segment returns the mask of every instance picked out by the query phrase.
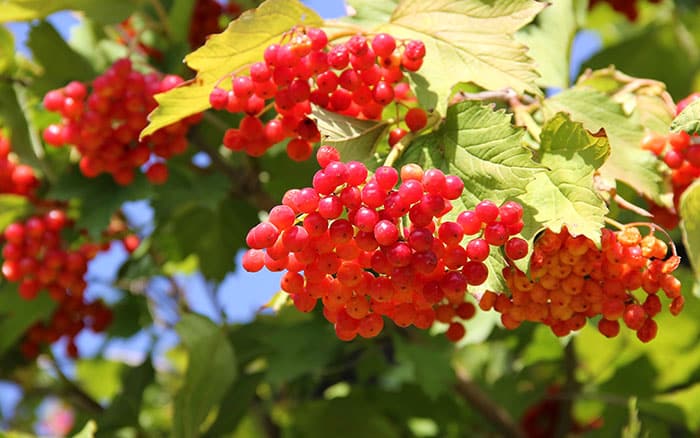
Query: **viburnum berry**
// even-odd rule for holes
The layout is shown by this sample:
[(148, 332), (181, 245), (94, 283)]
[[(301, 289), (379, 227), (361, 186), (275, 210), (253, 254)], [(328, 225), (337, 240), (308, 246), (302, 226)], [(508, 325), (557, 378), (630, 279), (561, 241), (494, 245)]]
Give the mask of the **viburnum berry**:
[[(679, 281), (671, 274), (679, 265), (679, 257), (675, 255), (667, 256), (667, 245), (652, 234), (643, 237), (636, 227), (628, 226), (618, 231), (602, 230), (601, 249), (585, 236), (571, 236), (565, 226), (558, 234), (547, 229), (535, 242), (533, 254), (529, 264), (529, 276), (512, 265), (503, 269), (508, 291), (501, 293), (484, 293), (479, 306), (485, 310), (493, 308), (502, 314), (502, 322), (506, 328), (514, 328), (525, 321), (540, 322), (548, 325), (557, 336), (564, 336), (581, 328), (587, 319), (602, 316), (598, 324), (599, 332), (608, 337), (615, 337), (620, 331), (620, 319), (630, 329), (636, 331), (640, 341), (648, 342), (656, 336), (658, 327), (653, 319), (661, 311), (660, 290), (672, 301), (670, 308), (673, 315), (681, 311), (683, 304)], [(512, 258), (513, 244), (519, 238), (511, 238), (506, 245), (506, 256)], [(633, 292), (641, 288), (648, 295), (641, 301)]]
[[(467, 287), (484, 283), (489, 273), (484, 261), (489, 253), (489, 245), (480, 232), (482, 223), (477, 217), (477, 230), (469, 229), (471, 236), (462, 247), (465, 231), (462, 223), (443, 219), (451, 199), (457, 199), (464, 187), (437, 169), (424, 170), (415, 164), (406, 166), (399, 172), (388, 166), (378, 167), (371, 177), (364, 165), (358, 162), (340, 162), (338, 151), (323, 145), (315, 155), (321, 168), (313, 177), (313, 187), (288, 190), (281, 205), (271, 210), (267, 221), (251, 228), (246, 240), (251, 248), (243, 258), (243, 268), (255, 272), (264, 266), (271, 270), (286, 270), (280, 287), (289, 293), (295, 306), (301, 311), (311, 311), (320, 298), (327, 319), (333, 323), (339, 339), (352, 340), (358, 335), (365, 337), (378, 336), (383, 326), (383, 316), (402, 328), (411, 325), (426, 329), (436, 320), (451, 324), (446, 336), (455, 342), (464, 336), (465, 329), (456, 319), (469, 319), (474, 315), (475, 306), (467, 301)], [(498, 206), (494, 205), (497, 217), (490, 215), (484, 228), (498, 223)]]

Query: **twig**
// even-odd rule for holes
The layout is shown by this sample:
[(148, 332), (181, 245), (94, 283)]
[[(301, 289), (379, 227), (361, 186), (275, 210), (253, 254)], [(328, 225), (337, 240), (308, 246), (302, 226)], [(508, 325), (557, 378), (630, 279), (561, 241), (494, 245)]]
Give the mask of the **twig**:
[(513, 88), (505, 88), (498, 90), (489, 90), (473, 93), (460, 91), (453, 99), (451, 103), (454, 104), (465, 100), (474, 101), (501, 101), (510, 103), (515, 99), (524, 104), (530, 105), (536, 101), (528, 95), (519, 95)]
[(104, 410), (104, 407), (102, 406), (74, 382), (65, 375), (58, 364), (55, 357), (51, 351), (49, 351), (49, 357), (51, 365), (62, 384), (64, 385), (66, 394), (67, 395), (74, 399), (75, 404), (83, 409), (93, 415), (101, 414)]
[(465, 370), (456, 367), (455, 371), (457, 378), (457, 382), (455, 385), (456, 392), (466, 401), (480, 412), (485, 418), (489, 420), (498, 431), (504, 436), (512, 438), (524, 438), (525, 436), (523, 432), (507, 411), (497, 404), (477, 385), (470, 379)]
[(557, 422), (554, 437), (566, 437), (571, 429), (574, 422), (572, 414), (573, 401), (580, 389), (580, 386), (576, 379), (576, 369), (578, 366), (573, 336), (569, 341), (564, 350), (564, 358), (563, 363), (565, 371), (565, 381), (563, 389), (564, 398), (560, 400), (560, 415)]

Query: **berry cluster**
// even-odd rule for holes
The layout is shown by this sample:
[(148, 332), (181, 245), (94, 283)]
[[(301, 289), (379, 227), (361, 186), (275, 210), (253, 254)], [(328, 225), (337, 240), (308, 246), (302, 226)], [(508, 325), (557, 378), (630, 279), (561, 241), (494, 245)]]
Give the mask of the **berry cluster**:
[[(210, 104), (215, 109), (245, 114), (238, 127), (227, 130), (222, 141), (230, 150), (243, 151), (253, 156), (260, 156), (273, 145), (287, 138), (292, 138), (287, 145), (287, 153), (291, 159), (302, 162), (312, 155), (312, 143), (320, 141), (320, 134), (315, 122), (309, 116), (312, 104), (343, 115), (367, 119), (380, 119), (385, 106), (407, 96), (407, 84), (402, 81), (405, 71), (417, 71), (422, 64), (425, 53), (424, 43), (415, 40), (397, 41), (389, 34), (377, 34), (370, 41), (362, 35), (355, 35), (344, 43), (330, 46), (326, 32), (315, 28), (294, 28), (286, 35), (287, 43), (270, 45), (265, 49), (264, 60), (247, 67), (248, 74), (234, 75), (230, 91), (217, 87), (210, 93)], [(427, 124), (425, 111), (416, 109), (405, 119), (410, 130), (420, 130)], [(278, 115), (264, 123), (261, 117), (272, 101)]]
[(30, 166), (19, 164), (10, 156), (11, 148), (9, 140), (0, 133), (0, 193), (15, 194), (25, 196), (31, 196), (34, 190), (38, 185), (39, 182), (33, 170)]
[(239, 16), (243, 10), (241, 6), (235, 2), (229, 1), (224, 5), (215, 0), (197, 0), (194, 5), (190, 26), (188, 38), (189, 43), (192, 48), (196, 48), (204, 44), (209, 35), (222, 31), (221, 23), (222, 17), (230, 20)]
[[(635, 331), (641, 342), (650, 342), (657, 334), (657, 325), (653, 318), (661, 311), (662, 305), (658, 295), (660, 288), (671, 301), (670, 312), (676, 316), (683, 308), (684, 298), (681, 294), (681, 282), (672, 274), (681, 260), (676, 254), (667, 258), (667, 245), (652, 234), (643, 237), (636, 227), (628, 226), (619, 232), (602, 229), (602, 244), (599, 250), (590, 239), (583, 236), (574, 237), (564, 228), (559, 234), (548, 230), (536, 241), (530, 264), (530, 277), (515, 267), (505, 267), (503, 273), (509, 293), (485, 292), (480, 301), (480, 307), (484, 310), (494, 309), (500, 313), (503, 325), (509, 329), (515, 329), (524, 321), (540, 322), (549, 325), (556, 336), (564, 336), (583, 327), (587, 318), (603, 315), (598, 324), (599, 331), (607, 337), (614, 337), (620, 332), (620, 318), (627, 327)], [(641, 287), (646, 295), (643, 300), (632, 293)]]
[(41, 290), (46, 290), (51, 298), (60, 305), (52, 317), (52, 321), (43, 332), (44, 337), (38, 337), (29, 333), (23, 348), (28, 357), (36, 356), (32, 352), (38, 351), (39, 344), (38, 339), (53, 342), (64, 335), (69, 337), (68, 355), (74, 355), (74, 346), (73, 339), (83, 327), (90, 327), (96, 330), (103, 328), (110, 319), (109, 311), (100, 304), (84, 302), (84, 291), (87, 286), (83, 276), (87, 270), (87, 262), (95, 256), (100, 247), (91, 243), (86, 243), (76, 249), (70, 249), (61, 236), (61, 231), (70, 224), (64, 212), (58, 209), (52, 209), (42, 216), (33, 216), (22, 222), (11, 223), (4, 231), (2, 253), (4, 261), (1, 270), (3, 277), (9, 281), (19, 283), (19, 295), (26, 300), (33, 300)]
[(184, 152), (188, 146), (186, 135), (190, 125), (197, 122), (202, 115), (196, 114), (166, 127), (139, 141), (139, 133), (147, 126), (147, 116), (157, 105), (153, 95), (171, 89), (184, 81), (177, 75), (167, 75), (162, 77), (156, 73), (144, 74), (133, 69), (129, 59), (120, 59), (92, 82), (92, 91), (88, 96), (88, 89), (85, 84), (75, 81), (60, 89), (50, 91), (44, 97), (43, 103), (47, 110), (60, 113), (63, 119), (61, 123), (49, 125), (43, 132), (44, 140), (51, 145), (58, 146), (73, 144), (81, 154), (80, 169), (86, 177), (94, 177), (103, 172), (110, 173), (118, 184), (126, 185), (132, 182), (135, 175), (134, 169), (149, 163), (145, 174), (151, 182), (158, 184), (167, 181), (168, 173), (164, 160)]
[[(636, 0), (591, 0), (588, 7), (591, 11), (598, 3), (608, 3), (615, 11), (624, 15), (629, 21), (633, 22), (637, 20), (639, 12), (637, 8)], [(649, 0), (650, 3), (660, 3), (662, 0)]]
[(384, 315), (400, 327), (412, 325), (427, 330), (436, 320), (448, 324), (447, 337), (455, 342), (464, 336), (466, 328), (457, 319), (467, 320), (475, 314), (475, 306), (464, 298), (468, 285), (482, 285), (490, 274), (485, 262), (493, 246), (505, 246), (506, 253), (516, 259), (527, 255), (527, 243), (520, 238), (508, 238), (522, 229), (522, 207), (511, 201), (500, 207), (489, 201), (483, 201), (472, 211), (461, 212), (456, 221), (441, 220), (452, 207), (451, 201), (460, 198), (464, 185), (461, 179), (436, 169), (424, 170), (416, 164), (403, 166), (400, 173), (388, 166), (379, 167), (370, 178), (364, 164), (357, 162), (342, 163), (335, 149), (323, 145), (316, 155), (321, 168), (313, 177), (313, 187), (287, 191), (282, 204), (271, 209), (268, 220), (251, 229), (246, 240), (251, 249), (244, 256), (243, 267), (252, 273), (266, 267), (272, 271), (287, 270), (281, 281), (281, 288), (290, 294), (296, 307), (303, 312), (310, 312), (321, 298), (326, 318), (335, 326), (337, 337), (350, 341), (358, 335), (369, 339), (382, 331)]

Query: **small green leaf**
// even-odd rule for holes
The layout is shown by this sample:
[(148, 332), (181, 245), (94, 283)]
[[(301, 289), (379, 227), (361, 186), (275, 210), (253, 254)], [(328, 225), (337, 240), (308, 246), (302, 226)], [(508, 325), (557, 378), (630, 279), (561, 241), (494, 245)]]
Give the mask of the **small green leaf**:
[(98, 401), (107, 401), (112, 399), (118, 392), (121, 386), (120, 374), (123, 367), (123, 363), (116, 361), (112, 361), (100, 358), (82, 359), (76, 362), (76, 376), (78, 381), (88, 394)]
[(147, 136), (161, 128), (209, 108), (209, 95), (217, 83), (224, 87), (230, 87), (230, 81), (222, 80), (227, 76), (254, 62), (261, 60), (265, 49), (268, 45), (279, 42), (283, 34), (295, 26), (301, 25), (321, 27), (323, 20), (312, 10), (303, 5), (297, 0), (268, 0), (256, 9), (244, 12), (240, 17), (231, 23), (224, 32), (209, 37), (206, 44), (187, 56), (185, 60), (188, 66), (197, 72), (197, 77), (185, 85), (155, 96), (159, 105), (149, 116), (149, 125), (142, 131), (141, 136)]
[(4, 0), (0, 9), (0, 23), (6, 22), (27, 21), (46, 17), (54, 12), (62, 10), (81, 10), (89, 17), (103, 24), (111, 24), (120, 22), (128, 16), (142, 0), (102, 0), (98, 2), (91, 0), (54, 0), (50, 1), (40, 0)]
[(94, 438), (95, 434), (97, 431), (97, 426), (94, 420), (89, 420), (85, 425), (82, 430), (73, 436), (73, 438)]
[(639, 438), (641, 431), (641, 423), (639, 419), (639, 414), (637, 406), (637, 400), (635, 397), (631, 397), (628, 403), (629, 419), (628, 423), (625, 427), (622, 432), (622, 438)]
[(0, 230), (4, 230), (9, 224), (18, 220), (24, 217), (32, 210), (32, 206), (26, 196), (7, 194), (0, 194)]
[(381, 25), (375, 30), (388, 33), (400, 38), (421, 40), (426, 45), (426, 55), (419, 74), (427, 80), (430, 88), (437, 96), (437, 102), (420, 102), (425, 108), (436, 109), (444, 115), (452, 87), (459, 82), (473, 82), (486, 89), (514, 88), (518, 93), (528, 92), (538, 95), (542, 93), (535, 85), (537, 75), (533, 61), (527, 54), (527, 48), (515, 40), (513, 33), (531, 21), (547, 4), (529, 0), (518, 0), (503, 2), (491, 2), (487, 5), (478, 0), (450, 0), (435, 2), (420, 0), (402, 0), (394, 11), (388, 24)]
[(537, 174), (527, 187), (527, 192), (521, 199), (536, 210), (533, 218), (545, 227), (558, 233), (564, 225), (573, 236), (584, 235), (595, 242), (599, 242), (605, 216), (608, 211), (603, 199), (598, 196), (593, 184), (593, 177), (596, 170), (602, 166), (610, 153), (610, 148), (606, 137), (594, 137), (585, 130), (581, 124), (572, 122), (564, 114), (558, 114), (546, 122), (541, 135), (540, 162), (551, 170)]
[(225, 410), (220, 410), (215, 421), (207, 431), (204, 438), (215, 438), (223, 436), (234, 431), (243, 418), (248, 412), (250, 404), (255, 396), (258, 385), (263, 381), (264, 373), (257, 373), (255, 374), (242, 376), (228, 390), (220, 404), (229, 408)]
[(15, 63), (14, 56), (15, 56), (14, 41), (13, 34), (4, 26), (0, 26), (0, 73), (5, 73), (11, 70)]
[(683, 243), (686, 250), (697, 279), (700, 279), (700, 180), (696, 180), (691, 186), (686, 189), (681, 197), (680, 206), (680, 216), (682, 219), (680, 225), (683, 237)]
[(578, 28), (576, 20), (575, 0), (560, 0), (549, 3), (545, 9), (538, 15), (536, 20), (516, 33), (516, 38), (529, 48), (528, 55), (534, 59), (537, 70), (541, 77), (536, 80), (537, 84), (544, 87), (551, 87), (566, 88), (569, 84), (569, 63), (571, 47), (574, 36)]
[(343, 162), (352, 160), (363, 161), (370, 157), (374, 151), (376, 143), (386, 130), (388, 125), (386, 121), (361, 120), (328, 111), (318, 107), (314, 107), (311, 116), (315, 120), (322, 137), (322, 143), (335, 147), (340, 152)]
[(672, 121), (671, 128), (672, 132), (677, 132), (684, 131), (691, 135), (695, 135), (700, 134), (700, 99), (697, 99), (692, 102)]
[(0, 82), (0, 113), (0, 123), (9, 128), (10, 132), (10, 140), (13, 152), (15, 152), (23, 163), (37, 167), (40, 164), (35, 147), (40, 147), (36, 134), (30, 126), (27, 116), (29, 112), (24, 98), (25, 90), (18, 85), (13, 85), (8, 83)]
[(388, 22), (399, 1), (395, 0), (376, 1), (374, 0), (346, 0), (346, 3), (349, 8), (349, 15), (341, 19), (351, 23), (368, 29), (373, 28)]
[(594, 133), (604, 128), (610, 143), (611, 154), (605, 165), (600, 168), (601, 176), (611, 181), (620, 180), (635, 188), (640, 193), (660, 204), (666, 204), (668, 200), (663, 197), (669, 190), (660, 170), (661, 163), (652, 153), (641, 149), (640, 145), (645, 131), (637, 120), (624, 112), (621, 105), (608, 96), (592, 88), (577, 86), (546, 100), (544, 107), (545, 116), (550, 119), (560, 112), (568, 113), (573, 121), (581, 122), (588, 131)]
[(219, 404), (236, 377), (237, 367), (233, 349), (221, 327), (201, 315), (186, 314), (176, 326), (176, 330), (189, 352), (189, 360), (184, 383), (175, 397), (173, 435), (177, 438), (187, 438), (200, 436), (200, 426), (212, 409)]

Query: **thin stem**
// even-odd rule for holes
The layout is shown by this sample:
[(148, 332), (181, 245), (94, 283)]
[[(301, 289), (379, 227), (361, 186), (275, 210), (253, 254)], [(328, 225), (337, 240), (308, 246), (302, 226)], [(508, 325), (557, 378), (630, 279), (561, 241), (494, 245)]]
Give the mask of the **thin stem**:
[(58, 364), (55, 357), (49, 349), (49, 361), (54, 371), (65, 388), (66, 395), (73, 399), (76, 406), (78, 406), (89, 413), (93, 415), (101, 414), (104, 410), (102, 406), (74, 382), (65, 375)]
[(156, 12), (160, 21), (165, 34), (170, 38), (172, 35), (171, 30), (169, 25), (169, 21), (167, 12), (162, 4), (159, 0), (149, 0)]
[(649, 217), (650, 219), (654, 215), (642, 208), (626, 200), (617, 193), (613, 197), (614, 201), (621, 207), (628, 210), (632, 211), (637, 214), (644, 217)]
[(477, 385), (472, 381), (464, 370), (460, 368), (456, 368), (457, 383), (455, 385), (455, 390), (462, 398), (476, 409), (504, 436), (515, 438), (524, 438), (525, 436), (523, 432), (507, 411), (493, 400)]

